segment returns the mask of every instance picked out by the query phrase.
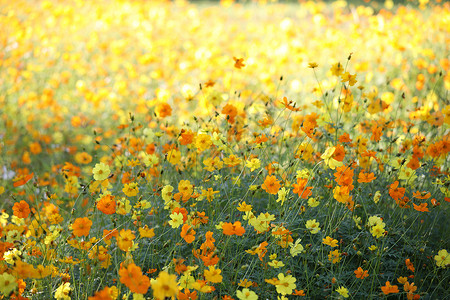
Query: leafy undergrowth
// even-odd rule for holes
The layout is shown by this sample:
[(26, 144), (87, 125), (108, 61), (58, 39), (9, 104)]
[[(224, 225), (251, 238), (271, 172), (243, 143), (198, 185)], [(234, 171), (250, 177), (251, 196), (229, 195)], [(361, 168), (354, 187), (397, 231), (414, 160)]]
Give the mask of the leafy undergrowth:
[(181, 1), (0, 1), (0, 43), (1, 173), (0, 186), (0, 299), (221, 299), (327, 299), (346, 298), (441, 299), (447, 296), (450, 278), (449, 185), (450, 115), (449, 4), (421, 2), (419, 7), (395, 6), (387, 0), (385, 7), (355, 6), (342, 1), (327, 4), (312, 1), (299, 4), (241, 5), (226, 1), (198, 6)]

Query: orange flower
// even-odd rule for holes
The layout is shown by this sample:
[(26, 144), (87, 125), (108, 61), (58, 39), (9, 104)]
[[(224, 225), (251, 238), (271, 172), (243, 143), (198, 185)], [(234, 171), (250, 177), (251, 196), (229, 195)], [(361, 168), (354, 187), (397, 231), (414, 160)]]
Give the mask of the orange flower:
[(303, 124), (301, 128), (302, 130), (308, 137), (313, 138), (314, 136), (314, 130), (316, 126), (313, 122), (307, 120), (303, 122)]
[(103, 234), (102, 236), (104, 241), (109, 241), (112, 237), (116, 237), (117, 238), (119, 233), (117, 229), (115, 229), (109, 230), (105, 229), (103, 230)]
[(399, 291), (398, 286), (396, 285), (391, 285), (389, 281), (387, 281), (385, 286), (382, 286), (381, 289), (385, 295), (387, 295), (391, 293), (398, 293)]
[(27, 218), (30, 213), (30, 208), (27, 202), (23, 201), (17, 202), (15, 203), (13, 207), (14, 216), (18, 217), (19, 218)]
[(410, 259), (406, 259), (405, 262), (406, 265), (408, 270), (412, 271), (410, 272), (415, 272), (415, 269), (412, 262), (411, 263)]
[(239, 58), (233, 57), (233, 59), (235, 62), (234, 67), (238, 69), (240, 69), (245, 66), (244, 62), (243, 64), (244, 60), (243, 58)]
[(338, 161), (340, 161), (342, 162), (345, 157), (345, 149), (342, 145), (338, 144), (335, 146), (335, 150), (332, 155), (332, 158)]
[(284, 100), (279, 102), (285, 106), (285, 108), (286, 108), (292, 111), (300, 111), (300, 108), (295, 108), (296, 103), (295, 103), (291, 100), (288, 102), (287, 98), (285, 97), (282, 99)]
[(409, 161), (406, 166), (411, 169), (415, 170), (419, 168), (420, 167), (420, 163), (418, 158), (414, 156), (409, 160)]
[(311, 191), (313, 187), (306, 187), (308, 180), (309, 179), (297, 178), (297, 184), (293, 184), (294, 189), (293, 192), (294, 193), (298, 194), (302, 199), (307, 199), (312, 193)]
[(96, 292), (94, 296), (90, 297), (88, 297), (88, 300), (113, 300), (113, 298), (111, 295), (112, 290), (108, 287), (105, 287), (103, 290)]
[(390, 185), (389, 193), (392, 198), (397, 201), (398, 200), (401, 198), (403, 198), (405, 192), (405, 188), (398, 188), (399, 183), (400, 182), (396, 181), (394, 183)]
[(339, 138), (339, 142), (344, 143), (350, 143), (353, 141), (350, 138), (350, 137), (348, 133), (343, 133)]
[(237, 221), (233, 223), (235, 224), (226, 222), (222, 224), (223, 234), (228, 235), (232, 235), (234, 234), (238, 236), (242, 236), (245, 232), (245, 227), (244, 229), (241, 225), (241, 222)]
[(273, 195), (277, 194), (281, 186), (279, 182), (275, 176), (266, 176), (265, 180), (262, 186), (261, 185), (262, 189), (263, 189), (270, 194), (274, 194)]
[(92, 225), (92, 221), (88, 218), (86, 217), (82, 217), (84, 218), (77, 218), (72, 225), (73, 234), (78, 237), (84, 236), (88, 236)]
[(165, 103), (161, 103), (156, 107), (155, 111), (158, 116), (162, 118), (163, 118), (167, 116), (171, 116), (172, 112), (171, 106), (169, 104)]
[(184, 292), (183, 292), (180, 290), (177, 295), (177, 298), (180, 300), (196, 300), (197, 298), (197, 291), (190, 292), (189, 289), (184, 289)]
[(358, 176), (358, 180), (356, 180), (360, 183), (369, 183), (376, 179), (376, 176), (375, 178), (374, 173), (366, 173), (363, 171), (361, 171)]
[(20, 175), (16, 177), (16, 178), (12, 180), (15, 181), (13, 185), (14, 187), (18, 187), (24, 185), (30, 180), (33, 178), (34, 174), (35, 173), (30, 173), (32, 174), (24, 175)]
[(419, 191), (417, 191), (413, 193), (413, 195), (415, 198), (424, 200), (429, 198), (431, 197), (431, 193), (425, 191), (421, 192)]
[(187, 130), (183, 129), (181, 130), (181, 134), (179, 140), (179, 141), (181, 145), (188, 145), (192, 143), (193, 143), (194, 139), (194, 134), (191, 130)]
[(364, 279), (365, 278), (369, 276), (368, 271), (369, 270), (363, 270), (360, 266), (358, 269), (354, 271), (354, 272), (356, 276), (356, 278)]
[(237, 114), (237, 110), (236, 107), (230, 104), (226, 104), (223, 108), (221, 112), (221, 113), (226, 115), (227, 116), (227, 120), (229, 123), (233, 123), (235, 122), (235, 118)]
[(181, 234), (180, 234), (181, 236), (188, 244), (193, 242), (195, 239), (195, 233), (196, 233), (193, 229), (191, 225), (185, 224), (184, 224), (182, 228)]
[(97, 204), (97, 209), (98, 209), (105, 214), (110, 215), (115, 213), (116, 211), (116, 206), (115, 197), (111, 195), (106, 195), (102, 197)]
[(31, 143), (29, 147), (30, 147), (30, 152), (33, 154), (38, 154), (42, 152), (42, 148), (40, 144), (38, 142), (34, 142), (32, 143)]
[(344, 165), (336, 168), (336, 172), (334, 174), (335, 180), (339, 185), (344, 186), (348, 186), (350, 192), (354, 189), (353, 182), (354, 170), (350, 167)]
[(119, 272), (120, 278), (120, 282), (122, 283), (130, 289), (130, 291), (134, 293), (145, 294), (150, 286), (150, 279), (146, 276), (142, 274), (141, 268), (137, 266), (133, 263), (131, 263), (125, 268), (121, 265)]
[(293, 291), (292, 295), (301, 296), (306, 296), (304, 292), (304, 290), (294, 290), (294, 293)]
[(413, 208), (418, 211), (421, 212), (429, 212), (429, 211), (427, 207), (428, 203), (422, 203), (419, 205), (417, 205), (413, 203)]
[(379, 142), (381, 138), (382, 134), (383, 136), (382, 129), (384, 128), (374, 125), (371, 130), (372, 132), (371, 140), (374, 141)]

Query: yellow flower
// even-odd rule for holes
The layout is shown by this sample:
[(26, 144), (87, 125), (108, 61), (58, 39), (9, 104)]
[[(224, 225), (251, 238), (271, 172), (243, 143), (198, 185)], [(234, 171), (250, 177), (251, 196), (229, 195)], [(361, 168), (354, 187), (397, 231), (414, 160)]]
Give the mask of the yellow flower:
[(260, 214), (257, 218), (253, 218), (249, 220), (249, 224), (253, 226), (258, 232), (266, 232), (268, 229), (269, 231), (270, 223), (270, 222), (275, 220), (275, 216), (268, 213), (262, 214), (264, 213), (260, 213)]
[(312, 68), (313, 69), (318, 67), (318, 64), (314, 62), (310, 62), (309, 64), (308, 62), (308, 68)]
[(331, 147), (327, 149), (326, 150), (322, 155), (321, 158), (323, 159), (325, 163), (329, 168), (334, 169), (343, 165), (344, 164), (340, 161), (338, 161), (333, 158), (332, 157), (334, 153), (336, 148), (335, 147)]
[(171, 220), (168, 222), (171, 226), (173, 228), (177, 228), (183, 224), (183, 214), (181, 213), (175, 212), (170, 215)]
[(314, 219), (312, 220), (308, 220), (305, 225), (308, 230), (309, 230), (311, 234), (317, 234), (320, 230), (321, 228), (318, 226), (321, 224)]
[(181, 153), (180, 151), (176, 149), (172, 149), (171, 151), (167, 153), (167, 160), (173, 165), (175, 165), (179, 163), (181, 159)]
[(102, 162), (96, 164), (93, 170), (94, 180), (98, 181), (102, 181), (106, 179), (107, 179), (110, 174), (110, 170), (109, 166)]
[(299, 254), (303, 252), (304, 251), (304, 247), (300, 244), (301, 240), (302, 239), (297, 239), (295, 243), (291, 243), (290, 248), (290, 253), (292, 257), (294, 257)]
[(211, 157), (204, 160), (203, 159), (203, 164), (206, 166), (202, 169), (212, 172), (216, 170), (220, 170), (223, 166), (223, 162), (221, 161), (219, 157), (215, 156), (217, 157), (211, 158)]
[(400, 284), (404, 284), (408, 281), (407, 277), (400, 277), (398, 278), (397, 279), (397, 280)]
[(172, 193), (174, 189), (174, 187), (170, 185), (165, 185), (167, 186), (164, 186), (161, 192), (161, 196), (166, 203), (167, 203), (172, 200)]
[(206, 280), (213, 283), (218, 283), (222, 282), (223, 277), (220, 275), (221, 271), (220, 269), (216, 269), (215, 266), (209, 266), (209, 270), (204, 270), (204, 275)]
[(18, 285), (16, 279), (13, 275), (10, 274), (5, 272), (6, 273), (1, 274), (0, 277), (0, 292), (2, 292), (4, 296), (9, 296), (10, 293), (14, 290), (15, 290)]
[(333, 65), (332, 66), (330, 70), (332, 73), (332, 75), (337, 76), (341, 76), (339, 75), (343, 74), (344, 69), (341, 63), (339, 62)]
[(59, 300), (69, 300), (71, 299), (70, 294), (71, 291), (70, 284), (71, 283), (67, 282), (62, 284), (56, 289), (55, 294), (55, 296), (54, 297)]
[(445, 249), (441, 249), (435, 257), (434, 257), (436, 261), (436, 265), (439, 267), (446, 268), (449, 264), (450, 266), (450, 255)]
[(276, 289), (278, 293), (283, 295), (292, 294), (293, 291), (296, 287), (296, 278), (291, 275), (289, 275), (285, 276), (283, 273), (279, 273), (278, 276), (278, 282), (276, 285)]
[(340, 287), (335, 291), (337, 292), (342, 296), (345, 298), (348, 298), (349, 297), (348, 290), (346, 288), (341, 286), (342, 287)]
[(356, 74), (352, 75), (348, 72), (346, 72), (341, 75), (342, 80), (340, 81), (343, 82), (349, 82), (349, 85), (352, 86), (357, 82), (356, 78)]
[(372, 226), (384, 224), (381, 218), (377, 216), (371, 216), (368, 221), (368, 225), (372, 227)]
[(209, 149), (212, 144), (212, 141), (210, 136), (206, 134), (201, 134), (197, 135), (195, 143), (196, 146), (198, 151), (201, 152), (207, 149)]
[(308, 205), (311, 207), (317, 207), (320, 203), (317, 199), (313, 198), (309, 198), (308, 201)]
[(151, 238), (155, 236), (154, 230), (152, 227), (151, 229), (146, 225), (143, 227), (141, 227), (139, 228), (140, 238)]
[(171, 275), (164, 271), (163, 271), (161, 272), (160, 272), (157, 278), (151, 281), (151, 285), (153, 292), (153, 296), (158, 299), (164, 299), (167, 297), (174, 297), (176, 296), (178, 292), (177, 279), (176, 275)]
[(382, 196), (380, 191), (376, 191), (374, 197), (374, 199), (373, 199), (375, 203), (378, 203), (381, 198), (381, 196)]
[(242, 212), (250, 211), (252, 210), (252, 206), (245, 203), (245, 201), (241, 202), (243, 203), (240, 203), (237, 209)]
[(377, 224), (371, 228), (371, 232), (374, 237), (379, 238), (383, 236), (385, 231), (384, 227), (384, 223), (383, 225)]
[(340, 255), (341, 255), (339, 251), (337, 250), (333, 250), (335, 251), (330, 251), (328, 257), (329, 261), (333, 263), (334, 264), (338, 262), (342, 259)]
[(280, 268), (286, 265), (281, 261), (276, 260), (273, 260), (267, 264), (274, 268), (277, 269), (275, 268)]
[(287, 188), (283, 187), (277, 192), (278, 195), (277, 202), (281, 202), (281, 205), (283, 205), (285, 200), (286, 200), (286, 197), (289, 192), (290, 191), (285, 189)]
[(328, 236), (327, 237), (323, 239), (323, 244), (328, 245), (332, 247), (334, 247), (338, 246), (338, 242), (337, 240), (332, 238)]
[(241, 291), (242, 290), (237, 290), (236, 295), (237, 296), (239, 300), (257, 300), (258, 298), (257, 294), (256, 293), (252, 291), (247, 288), (245, 288)]
[(260, 167), (260, 160), (256, 158), (252, 158), (252, 159), (246, 162), (246, 167), (250, 168), (252, 173), (255, 169), (261, 168)]
[(138, 194), (139, 190), (137, 184), (138, 183), (132, 182), (128, 184), (125, 184), (123, 189), (122, 190), (126, 196), (131, 197), (136, 196)]

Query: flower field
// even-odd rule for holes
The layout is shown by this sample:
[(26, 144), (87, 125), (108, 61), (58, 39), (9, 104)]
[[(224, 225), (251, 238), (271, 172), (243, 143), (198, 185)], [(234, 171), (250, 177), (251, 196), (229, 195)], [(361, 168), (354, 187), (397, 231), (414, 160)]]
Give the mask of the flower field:
[(443, 299), (449, 296), (450, 274), (450, 4), (444, 1), (404, 1), (400, 6), (392, 1), (326, 2), (227, 1), (207, 2), (123, 0), (0, 1), (0, 295), (0, 299), (221, 299)]

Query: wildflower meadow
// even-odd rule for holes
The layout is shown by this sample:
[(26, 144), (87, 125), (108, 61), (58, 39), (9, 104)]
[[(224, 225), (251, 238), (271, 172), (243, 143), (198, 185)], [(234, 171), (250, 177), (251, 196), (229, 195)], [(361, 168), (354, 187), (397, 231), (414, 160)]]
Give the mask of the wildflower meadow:
[(0, 299), (114, 300), (125, 299), (212, 299), (216, 300), (295, 299), (446, 299), (450, 298), (450, 5), (448, 1), (260, 1), (28, 0), (0, 1)]

